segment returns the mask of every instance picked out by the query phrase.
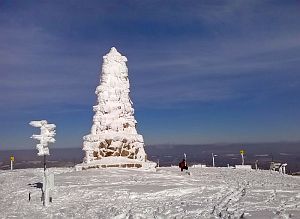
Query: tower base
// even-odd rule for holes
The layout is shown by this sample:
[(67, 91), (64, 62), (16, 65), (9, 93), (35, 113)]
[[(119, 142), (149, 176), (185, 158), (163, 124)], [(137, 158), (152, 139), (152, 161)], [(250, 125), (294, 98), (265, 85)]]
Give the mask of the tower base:
[(131, 159), (123, 157), (102, 157), (104, 158), (86, 163), (82, 163), (75, 166), (76, 171), (87, 170), (87, 169), (98, 168), (139, 168), (145, 170), (155, 170), (157, 164), (153, 162), (149, 161), (144, 162), (136, 159)]

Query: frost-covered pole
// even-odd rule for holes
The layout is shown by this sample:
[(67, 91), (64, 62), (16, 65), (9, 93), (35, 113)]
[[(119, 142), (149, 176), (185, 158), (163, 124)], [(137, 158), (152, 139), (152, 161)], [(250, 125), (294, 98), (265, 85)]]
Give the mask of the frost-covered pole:
[(29, 124), (34, 127), (40, 128), (41, 132), (40, 131), (40, 135), (33, 135), (30, 137), (37, 140), (41, 142), (35, 146), (38, 150), (38, 156), (43, 156), (44, 164), (44, 174), (43, 193), (43, 206), (47, 206), (49, 202), (49, 189), (47, 185), (47, 181), (46, 162), (46, 155), (50, 155), (48, 145), (50, 143), (54, 143), (55, 141), (54, 136), (56, 135), (55, 128), (56, 128), (55, 124), (49, 124), (46, 120), (43, 120), (39, 121), (31, 121)]
[(44, 173), (46, 170), (46, 155), (44, 155)]

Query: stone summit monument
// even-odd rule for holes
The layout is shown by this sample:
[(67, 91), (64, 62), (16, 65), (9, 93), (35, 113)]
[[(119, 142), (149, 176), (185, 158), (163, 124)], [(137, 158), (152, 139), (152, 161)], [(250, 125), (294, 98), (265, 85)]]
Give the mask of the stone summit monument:
[(129, 96), (130, 90), (130, 86), (128, 76), (128, 69), (126, 65), (127, 58), (119, 53), (113, 46), (109, 53), (103, 57), (102, 74), (100, 83), (95, 92), (98, 97), (97, 105), (92, 108), (95, 113), (93, 120), (93, 124), (91, 129), (91, 133), (83, 137), (83, 149), (86, 153), (82, 164), (77, 165), (77, 169), (116, 167), (123, 167), (148, 168), (155, 167), (155, 163), (147, 161), (147, 157), (144, 148), (144, 143), (143, 136), (138, 134), (136, 128), (137, 122), (134, 117), (134, 110), (132, 106), (132, 102)]

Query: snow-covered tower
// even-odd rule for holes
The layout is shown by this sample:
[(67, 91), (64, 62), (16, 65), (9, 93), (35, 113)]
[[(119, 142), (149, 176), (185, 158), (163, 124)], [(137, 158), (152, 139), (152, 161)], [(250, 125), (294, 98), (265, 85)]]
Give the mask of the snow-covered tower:
[(134, 117), (134, 110), (132, 106), (132, 102), (129, 96), (130, 90), (130, 86), (128, 78), (128, 69), (126, 65), (127, 58), (119, 53), (113, 46), (109, 53), (103, 57), (102, 73), (100, 83), (95, 92), (98, 97), (97, 105), (93, 107), (95, 114), (93, 118), (93, 124), (91, 129), (91, 133), (83, 137), (83, 149), (85, 152), (84, 162), (78, 166), (81, 168), (100, 167), (138, 167), (149, 166), (144, 149), (144, 143), (143, 136), (138, 134), (136, 128), (137, 122)]

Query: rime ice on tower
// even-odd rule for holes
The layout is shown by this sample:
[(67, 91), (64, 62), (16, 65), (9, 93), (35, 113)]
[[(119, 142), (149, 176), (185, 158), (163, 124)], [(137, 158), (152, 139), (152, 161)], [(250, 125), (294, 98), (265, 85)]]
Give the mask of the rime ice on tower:
[(151, 162), (146, 162), (146, 154), (144, 150), (144, 141), (142, 135), (137, 134), (136, 126), (137, 122), (134, 117), (134, 110), (132, 106), (132, 102), (129, 96), (130, 88), (128, 77), (128, 69), (126, 65), (127, 58), (119, 53), (113, 46), (109, 53), (103, 57), (102, 74), (99, 87), (98, 85), (95, 92), (98, 97), (97, 105), (93, 107), (95, 114), (93, 118), (93, 123), (90, 134), (83, 137), (84, 141), (83, 146), (85, 153), (84, 163), (80, 165), (82, 168), (97, 167), (142, 167)]

